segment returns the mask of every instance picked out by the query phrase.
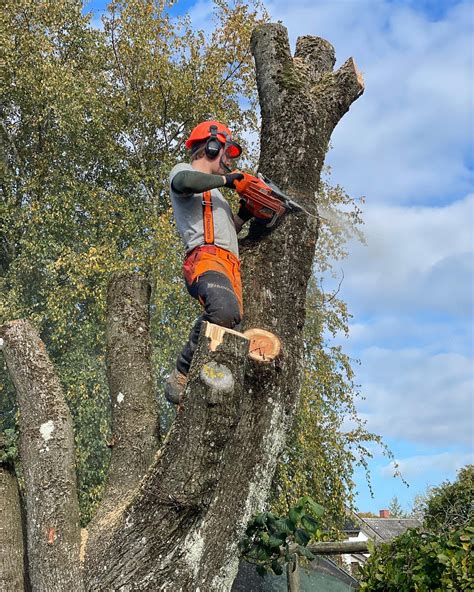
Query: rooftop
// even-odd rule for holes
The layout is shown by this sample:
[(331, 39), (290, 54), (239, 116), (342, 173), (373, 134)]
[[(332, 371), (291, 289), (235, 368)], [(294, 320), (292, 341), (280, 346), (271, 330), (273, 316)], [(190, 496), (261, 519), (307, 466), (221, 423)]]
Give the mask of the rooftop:
[(361, 530), (371, 539), (381, 541), (389, 541), (398, 536), (404, 533), (407, 529), (412, 528), (421, 527), (422, 525), (419, 520), (411, 518), (360, 518), (359, 516)]

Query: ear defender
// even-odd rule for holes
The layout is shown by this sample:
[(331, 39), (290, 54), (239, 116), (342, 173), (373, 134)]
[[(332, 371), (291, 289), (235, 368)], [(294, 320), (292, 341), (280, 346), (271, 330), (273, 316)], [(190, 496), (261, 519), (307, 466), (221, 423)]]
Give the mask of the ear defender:
[(218, 156), (222, 146), (221, 142), (217, 138), (218, 127), (215, 125), (211, 125), (210, 130), (210, 136), (207, 141), (205, 147), (205, 153), (208, 158), (213, 159)]

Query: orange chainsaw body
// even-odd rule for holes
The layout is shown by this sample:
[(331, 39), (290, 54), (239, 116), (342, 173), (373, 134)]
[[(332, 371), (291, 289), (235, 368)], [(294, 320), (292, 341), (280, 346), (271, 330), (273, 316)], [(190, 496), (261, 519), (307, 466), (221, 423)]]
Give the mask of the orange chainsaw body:
[(265, 226), (270, 228), (274, 226), (281, 217), (288, 211), (300, 211), (303, 209), (287, 196), (268, 179), (260, 175), (258, 177), (245, 173), (241, 173), (245, 176), (242, 180), (233, 182), (238, 194), (245, 202), (246, 208), (258, 219), (266, 222)]

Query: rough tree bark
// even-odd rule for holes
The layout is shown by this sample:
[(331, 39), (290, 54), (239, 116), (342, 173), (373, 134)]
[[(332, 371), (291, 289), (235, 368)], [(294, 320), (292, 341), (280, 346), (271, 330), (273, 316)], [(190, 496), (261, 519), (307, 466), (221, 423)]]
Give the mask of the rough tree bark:
[(20, 452), (24, 476), (27, 519), (27, 549), (32, 590), (58, 592), (66, 590), (83, 591), (82, 572), (79, 557), (80, 544), (79, 509), (77, 500), (72, 419), (59, 382), (44, 346), (37, 333), (28, 322), (19, 320), (0, 327), (0, 337), (4, 343), (3, 350), (8, 369), (15, 387), (20, 415)]
[[(125, 277), (118, 292), (130, 294), (129, 302), (119, 298), (113, 306), (117, 320), (109, 318), (109, 341), (117, 343), (109, 365), (116, 441), (126, 443), (122, 450), (117, 444), (108, 495), (84, 542), (84, 585), (87, 590), (117, 591), (150, 590), (193, 592), (228, 592), (236, 575), (238, 563), (238, 544), (249, 518), (264, 506), (278, 457), (284, 443), (298, 399), (301, 371), (306, 288), (311, 271), (318, 231), (317, 216), (302, 214), (287, 216), (272, 233), (254, 223), (242, 245), (246, 328), (261, 327), (279, 336), (283, 352), (271, 363), (262, 364), (248, 357), (248, 339), (228, 332), (219, 348), (211, 352), (208, 338), (202, 333), (186, 386), (184, 409), (180, 409), (162, 449), (156, 453), (156, 439), (152, 433), (149, 388), (142, 405), (123, 407), (123, 401), (134, 401), (141, 390), (136, 381), (127, 387), (127, 370), (138, 356), (148, 356), (148, 345), (140, 346), (140, 327), (147, 327), (141, 313), (132, 310), (143, 308), (144, 287)], [(286, 28), (278, 24), (267, 24), (254, 31), (252, 39), (262, 117), (260, 170), (314, 214), (316, 210), (319, 179), (330, 136), (336, 124), (363, 91), (363, 82), (352, 59), (333, 73), (335, 60), (333, 46), (318, 37), (298, 38), (295, 56), (291, 56)], [(25, 430), (35, 433), (42, 426), (49, 426), (50, 414), (24, 419)], [(129, 425), (139, 430), (142, 422), (147, 426), (135, 457)], [(55, 431), (39, 431), (43, 439), (36, 446), (51, 447), (59, 433), (54, 420)], [(44, 375), (33, 356), (21, 362), (31, 368), (27, 373), (31, 379)], [(81, 579), (75, 541), (67, 564), (74, 563), (71, 574)], [(70, 489), (60, 500), (63, 506), (55, 510), (60, 515), (76, 493)], [(29, 548), (43, 543), (31, 522)], [(137, 363), (144, 381), (149, 380), (150, 365)], [(50, 394), (57, 407), (63, 396), (53, 387)], [(120, 326), (130, 315), (134, 319), (123, 332)], [(25, 458), (27, 469), (39, 460)], [(73, 462), (54, 457), (59, 466)], [(122, 376), (114, 377), (113, 359)], [(81, 585), (65, 586), (61, 589), (81, 590)], [(131, 467), (134, 458), (140, 459), (139, 467)], [(20, 377), (18, 363), (12, 374)], [(38, 585), (37, 590), (58, 588)], [(35, 476), (46, 487), (44, 476)], [(120, 489), (120, 475), (127, 481)], [(155, 456), (144, 476), (146, 465)]]
[(112, 412), (112, 435), (111, 442), (112, 452), (108, 473), (106, 489), (100, 507), (88, 529), (88, 536), (95, 537), (102, 524), (106, 524), (109, 516), (137, 486), (152, 462), (159, 443), (159, 426), (158, 409), (155, 394), (152, 366), (149, 326), (149, 310), (151, 286), (147, 280), (133, 276), (117, 275), (110, 280), (107, 293), (106, 358), (107, 374)]
[(0, 463), (0, 591), (10, 591), (24, 590), (24, 551), (20, 499), (17, 480), (15, 476), (8, 467)]

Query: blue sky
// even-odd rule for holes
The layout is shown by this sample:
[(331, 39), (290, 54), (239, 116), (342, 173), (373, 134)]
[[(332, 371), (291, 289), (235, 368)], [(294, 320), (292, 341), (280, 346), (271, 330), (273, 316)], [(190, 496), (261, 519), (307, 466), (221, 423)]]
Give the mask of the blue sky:
[[(365, 77), (366, 93), (355, 103), (334, 131), (327, 161), (332, 167), (332, 181), (343, 186), (352, 197), (365, 196), (364, 214), (367, 245), (349, 244), (349, 257), (342, 264), (344, 279), (340, 293), (352, 312), (351, 337), (343, 343), (347, 352), (362, 362), (356, 373), (365, 399), (357, 406), (369, 429), (382, 435), (393, 451), (409, 487), (394, 475), (388, 460), (376, 447), (370, 465), (375, 496), (371, 499), (363, 473), (356, 471), (359, 510), (378, 512), (396, 495), (404, 508), (408, 510), (415, 495), (447, 479), (453, 480), (459, 467), (473, 461), (473, 303), (474, 139), (473, 99), (474, 77), (474, 6), (470, 1), (422, 0), (273, 0), (265, 3), (273, 21), (280, 20), (287, 26), (293, 49), (298, 35), (318, 35), (330, 41), (336, 49), (337, 67), (352, 55)], [(176, 3), (175, 11), (189, 12), (195, 26), (209, 31), (212, 5), (208, 0), (188, 1)], [(99, 16), (106, 3), (97, 1), (87, 4)]]

